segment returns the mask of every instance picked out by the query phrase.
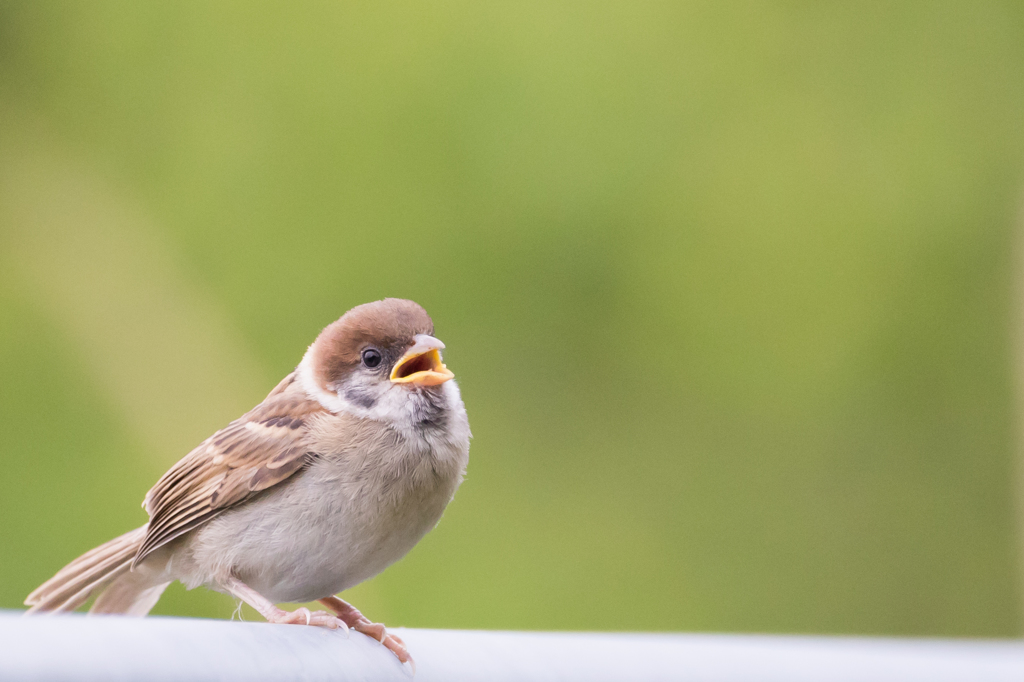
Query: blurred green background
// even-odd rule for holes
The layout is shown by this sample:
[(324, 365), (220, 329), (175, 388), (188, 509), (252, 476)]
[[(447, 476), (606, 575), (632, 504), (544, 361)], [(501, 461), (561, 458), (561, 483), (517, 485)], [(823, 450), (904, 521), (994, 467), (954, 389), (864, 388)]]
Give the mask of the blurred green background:
[[(74, 556), (146, 520), (138, 503), (162, 471), (215, 429), (249, 409), (294, 365), (320, 329), (353, 305), (386, 296), (413, 297), (431, 312), (463, 391), (475, 435), (468, 478), (441, 523), (406, 559), (350, 594), (364, 613), (393, 625), (466, 628), (692, 630), (1015, 636), (1024, 630), (1016, 388), (1017, 235), (1024, 182), (1024, 5), (1016, 2), (787, 3), (500, 3), (482, 2), (286, 3), (3, 3), (0, 15), (0, 607), (17, 609), (28, 592)], [(174, 587), (156, 613), (229, 617), (234, 604), (225, 596)]]

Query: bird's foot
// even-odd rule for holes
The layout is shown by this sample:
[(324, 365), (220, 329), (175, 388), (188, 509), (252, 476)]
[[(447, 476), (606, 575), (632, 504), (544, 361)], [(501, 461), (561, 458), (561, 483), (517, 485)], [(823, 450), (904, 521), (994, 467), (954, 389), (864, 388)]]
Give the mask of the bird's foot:
[(311, 611), (307, 608), (302, 607), (293, 611), (287, 611), (275, 608), (273, 612), (264, 614), (269, 622), (279, 624), (298, 624), (325, 627), (331, 629), (343, 628), (347, 631), (348, 627), (341, 619), (325, 611)]
[(223, 583), (224, 589), (237, 598), (247, 603), (258, 611), (268, 622), (278, 624), (297, 624), (324, 627), (331, 629), (343, 629), (347, 635), (349, 627), (345, 621), (325, 611), (319, 611), (311, 612), (308, 608), (302, 607), (293, 611), (286, 611), (281, 609), (247, 585), (232, 577)]
[(337, 614), (338, 618), (350, 628), (375, 639), (397, 656), (401, 663), (409, 667), (411, 673), (415, 675), (415, 664), (402, 639), (396, 635), (389, 633), (383, 624), (372, 622), (351, 605), (337, 597), (330, 597), (319, 600), (321, 604)]

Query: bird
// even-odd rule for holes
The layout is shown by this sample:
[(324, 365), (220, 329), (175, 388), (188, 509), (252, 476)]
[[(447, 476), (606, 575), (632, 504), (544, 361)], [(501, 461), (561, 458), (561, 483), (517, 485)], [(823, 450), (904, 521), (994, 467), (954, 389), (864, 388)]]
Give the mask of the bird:
[[(78, 557), (25, 598), (29, 613), (72, 611), (95, 597), (89, 613), (145, 616), (169, 584), (178, 579), (190, 590), (201, 585), (247, 603), (271, 623), (308, 625), (361, 632), (376, 639), (410, 667), (414, 665), (403, 640), (336, 595), (372, 577), (405, 555), (439, 520), (466, 474), (471, 434), (467, 414), (454, 375), (442, 361), (443, 343), (434, 336), (434, 323), (423, 307), (410, 300), (388, 298), (354, 307), (322, 330), (295, 368), (256, 407), (210, 436), (169, 469), (147, 493), (143, 502), (149, 522)], [(276, 604), (316, 602), (325, 610), (282, 610)]]

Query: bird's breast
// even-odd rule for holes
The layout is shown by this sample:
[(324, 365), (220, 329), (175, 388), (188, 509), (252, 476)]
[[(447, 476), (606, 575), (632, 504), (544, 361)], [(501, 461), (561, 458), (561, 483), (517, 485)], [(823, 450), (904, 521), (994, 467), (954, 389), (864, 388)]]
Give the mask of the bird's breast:
[[(304, 602), (335, 594), (372, 577), (403, 556), (437, 523), (463, 477), (468, 458), (469, 432), (448, 431), (408, 435), (382, 425), (341, 417), (317, 426), (310, 450), (314, 455), (306, 469), (252, 500), (213, 519), (197, 536), (195, 557), (223, 573), (225, 568), (274, 602)], [(229, 550), (214, 558), (216, 548)]]

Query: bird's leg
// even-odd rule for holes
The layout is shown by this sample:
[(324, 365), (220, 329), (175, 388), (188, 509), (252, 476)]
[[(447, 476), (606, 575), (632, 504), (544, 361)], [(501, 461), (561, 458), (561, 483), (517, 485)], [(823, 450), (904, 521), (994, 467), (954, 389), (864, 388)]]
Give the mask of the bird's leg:
[(401, 638), (396, 635), (387, 632), (383, 624), (370, 622), (360, 611), (350, 604), (336, 596), (333, 596), (317, 600), (323, 605), (335, 613), (350, 628), (367, 635), (379, 641), (387, 648), (394, 653), (403, 664), (408, 663), (414, 669), (414, 664)]
[(308, 608), (302, 607), (294, 611), (289, 612), (281, 609), (247, 585), (233, 577), (222, 583), (222, 587), (235, 597), (248, 604), (256, 610), (269, 622), (279, 624), (301, 624), (325, 627), (332, 629), (343, 628), (347, 631), (347, 624), (342, 620), (324, 611), (311, 612)]

